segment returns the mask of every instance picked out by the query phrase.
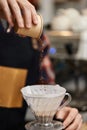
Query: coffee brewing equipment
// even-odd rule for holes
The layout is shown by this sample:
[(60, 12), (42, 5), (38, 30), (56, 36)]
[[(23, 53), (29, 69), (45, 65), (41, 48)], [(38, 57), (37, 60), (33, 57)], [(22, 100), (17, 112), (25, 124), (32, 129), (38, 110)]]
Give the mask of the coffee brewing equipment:
[[(62, 87), (61, 87), (58, 85), (31, 85), (33, 86), (28, 86), (21, 89), (22, 94), (25, 100), (30, 107), (32, 111), (36, 118), (36, 120), (32, 122), (27, 123), (25, 126), (26, 130), (62, 130), (63, 128), (63, 124), (61, 122), (55, 121), (54, 122), (53, 118), (57, 111), (61, 109), (61, 108), (65, 106), (71, 101), (71, 97), (69, 93), (66, 93), (66, 89)], [(63, 100), (64, 99), (66, 100)]]

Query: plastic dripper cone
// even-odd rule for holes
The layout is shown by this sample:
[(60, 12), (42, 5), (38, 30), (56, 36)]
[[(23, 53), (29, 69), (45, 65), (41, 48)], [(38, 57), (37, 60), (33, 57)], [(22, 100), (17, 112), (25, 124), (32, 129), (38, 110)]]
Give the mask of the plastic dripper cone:
[(61, 103), (65, 95), (66, 91), (66, 90), (58, 85), (35, 85), (31, 86), (28, 86), (21, 89), (22, 94), (27, 103), (31, 108), (35, 114), (36, 117), (53, 117)]

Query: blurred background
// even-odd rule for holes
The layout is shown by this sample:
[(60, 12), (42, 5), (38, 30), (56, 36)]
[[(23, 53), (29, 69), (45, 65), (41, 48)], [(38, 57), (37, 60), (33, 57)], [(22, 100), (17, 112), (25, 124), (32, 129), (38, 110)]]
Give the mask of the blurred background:
[[(51, 45), (50, 44), (49, 55), (51, 60), (54, 67), (55, 75), (56, 79), (55, 79), (57, 84), (59, 84), (67, 89), (67, 90), (72, 96), (72, 101), (70, 105), (79, 109), (79, 110), (82, 114), (85, 122), (86, 120), (87, 122), (87, 0), (38, 0), (38, 3), (37, 8), (39, 13), (43, 16), (44, 22), (44, 29), (50, 41)], [(26, 119), (28, 117), (28, 113), (27, 115)], [(32, 0), (34, 1), (36, 0)]]

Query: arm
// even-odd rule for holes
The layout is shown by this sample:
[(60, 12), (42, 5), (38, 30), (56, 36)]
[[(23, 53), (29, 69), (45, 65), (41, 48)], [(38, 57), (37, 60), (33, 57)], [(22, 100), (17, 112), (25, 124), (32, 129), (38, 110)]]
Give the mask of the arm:
[(12, 19), (16, 19), (17, 23), (19, 27), (23, 27), (26, 26), (27, 28), (31, 28), (32, 21), (35, 25), (36, 24), (38, 23), (36, 10), (35, 9), (33, 5), (27, 0), (0, 0), (0, 16), (1, 18), (4, 14), (5, 18), (11, 26), (14, 26), (14, 22), (13, 22), (14, 20)]
[(80, 114), (76, 108), (66, 107), (64, 107), (64, 108), (57, 112), (56, 114), (56, 118), (63, 119), (64, 120), (63, 124), (65, 129), (68, 130), (81, 130), (82, 122), (82, 118)]

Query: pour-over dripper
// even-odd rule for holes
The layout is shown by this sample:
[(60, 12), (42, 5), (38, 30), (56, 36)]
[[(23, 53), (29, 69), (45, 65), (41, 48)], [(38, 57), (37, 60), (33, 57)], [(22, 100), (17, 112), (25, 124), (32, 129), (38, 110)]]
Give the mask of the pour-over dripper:
[[(27, 103), (31, 108), (36, 118), (36, 121), (31, 123), (28, 123), (26, 126), (27, 130), (46, 130), (46, 129), (50, 130), (52, 127), (52, 130), (61, 130), (63, 128), (62, 123), (60, 123), (53, 121), (53, 118), (58, 109), (60, 109), (60, 107), (62, 107), (69, 103), (71, 99), (70, 95), (66, 93), (66, 92), (65, 88), (63, 88), (58, 85), (32, 85), (34, 86), (29, 86), (24, 88), (23, 87), (21, 91), (23, 95), (23, 96)], [(65, 95), (67, 95), (67, 97), (68, 97), (66, 102), (64, 102), (64, 104), (60, 106), (61, 103)]]

